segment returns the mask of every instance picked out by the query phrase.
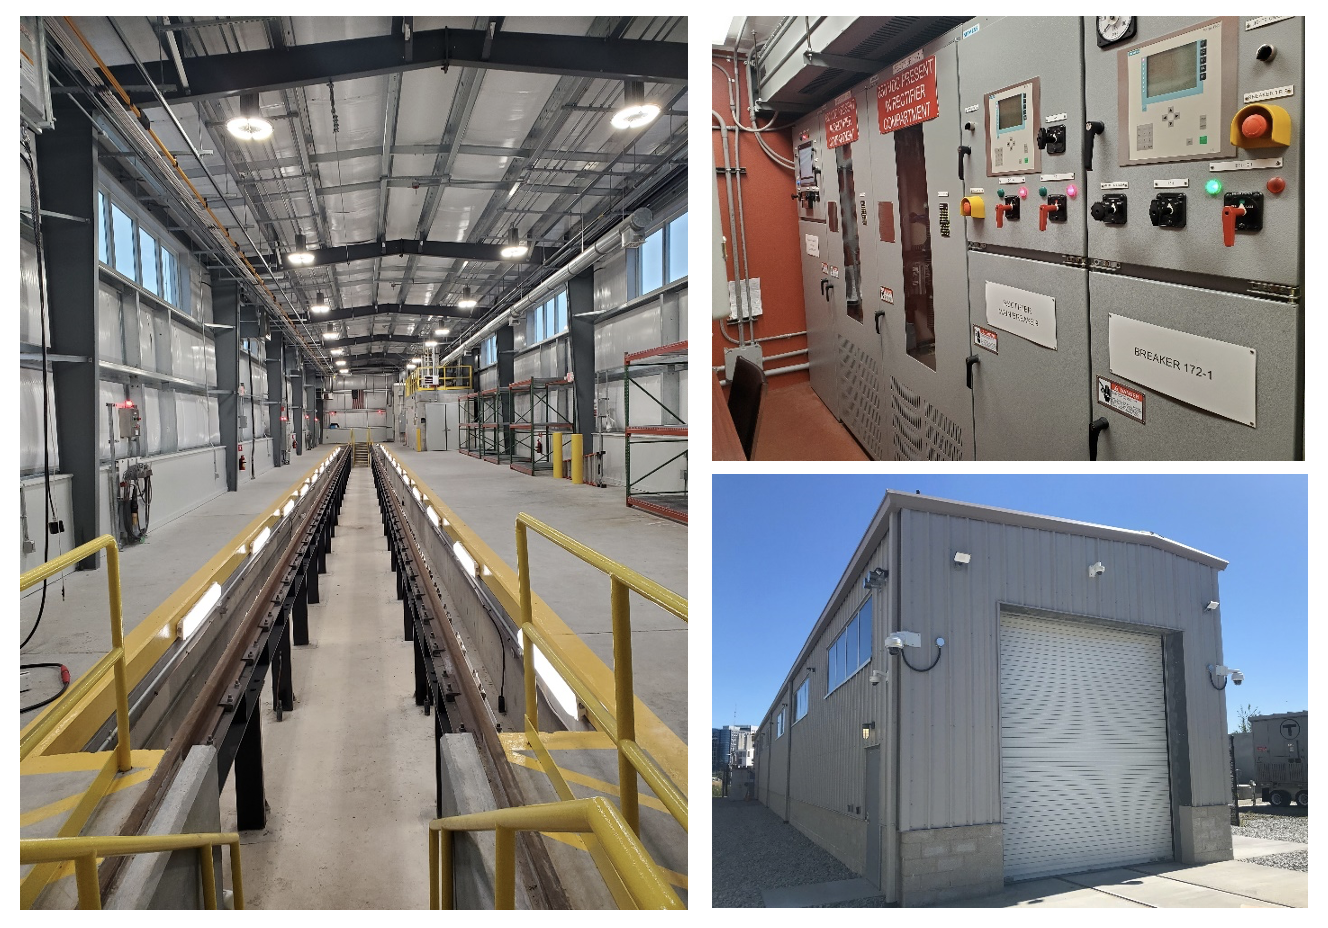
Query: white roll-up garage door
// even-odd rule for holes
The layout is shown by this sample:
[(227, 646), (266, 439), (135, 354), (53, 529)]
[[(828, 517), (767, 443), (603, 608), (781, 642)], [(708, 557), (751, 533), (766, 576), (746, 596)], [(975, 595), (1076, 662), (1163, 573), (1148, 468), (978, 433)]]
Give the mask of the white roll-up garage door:
[(1002, 613), (1000, 646), (1001, 782), (1005, 878), (1010, 881), (1173, 858), (1161, 637), (1068, 620), (1052, 620)]

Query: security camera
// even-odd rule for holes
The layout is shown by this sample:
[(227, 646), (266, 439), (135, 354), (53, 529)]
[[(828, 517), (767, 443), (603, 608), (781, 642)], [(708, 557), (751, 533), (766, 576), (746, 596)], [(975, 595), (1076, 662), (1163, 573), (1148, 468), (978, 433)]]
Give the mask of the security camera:
[(1090, 579), (1100, 575), (1105, 572), (1105, 567), (1102, 562), (1099, 561), (1089, 566), (1088, 570)]
[(902, 653), (904, 645), (903, 639), (898, 635), (891, 635), (885, 641), (885, 647), (888, 653), (894, 655), (898, 655)]
[(1238, 686), (1242, 684), (1243, 680), (1243, 673), (1239, 671), (1233, 671), (1231, 677), (1233, 683)]
[(877, 670), (873, 670), (870, 675), (870, 681), (872, 686), (877, 686), (884, 678), (884, 674)]

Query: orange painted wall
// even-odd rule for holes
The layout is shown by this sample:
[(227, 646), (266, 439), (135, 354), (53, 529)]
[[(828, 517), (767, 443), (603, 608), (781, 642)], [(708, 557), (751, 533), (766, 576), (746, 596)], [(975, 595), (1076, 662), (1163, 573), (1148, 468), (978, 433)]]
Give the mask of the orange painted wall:
[[(761, 148), (753, 133), (742, 132), (738, 157), (745, 173), (741, 178), (750, 276), (760, 279), (763, 314), (754, 325), (757, 339), (806, 330), (796, 205), (792, 199), (793, 173), (774, 162)], [(729, 100), (729, 77), (733, 76), (734, 64), (731, 56), (714, 56), (712, 69), (712, 108), (731, 126), (734, 122)], [(730, 228), (726, 184), (722, 175), (719, 179), (719, 209), (722, 228), (729, 245), (729, 260), (721, 273), (733, 281), (738, 239)], [(764, 355), (780, 354), (808, 347), (805, 335), (762, 343)], [(792, 160), (792, 129), (765, 133), (763, 137), (771, 149)], [(751, 125), (745, 110), (747, 96), (746, 69), (740, 56), (737, 80), (738, 115), (745, 125)], [(712, 364), (723, 365), (723, 349), (732, 345), (720, 333), (721, 322), (714, 322), (712, 338)], [(722, 170), (724, 162), (718, 123), (711, 117), (713, 164)], [(806, 370), (771, 378), (771, 389), (809, 380)], [(766, 370), (807, 363), (806, 353), (766, 363)], [(737, 338), (736, 324), (729, 324), (729, 334)], [(789, 124), (789, 118), (781, 116), (778, 124)], [(733, 144), (729, 133), (730, 158)]]

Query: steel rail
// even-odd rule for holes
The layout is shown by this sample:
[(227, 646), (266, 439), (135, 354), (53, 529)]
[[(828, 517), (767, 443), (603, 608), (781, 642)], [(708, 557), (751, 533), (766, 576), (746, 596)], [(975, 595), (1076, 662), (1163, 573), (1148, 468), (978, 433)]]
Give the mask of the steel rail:
[[(411, 571), (422, 581), (418, 585), (423, 596), (423, 605), (439, 628), (448, 657), (457, 671), (452, 677), (459, 689), (458, 698), (448, 704), (447, 712), (455, 708), (466, 730), (475, 734), (496, 801), (501, 806), (521, 805), (522, 790), (506, 760), (506, 752), (485, 707), (486, 702), (473, 675), (468, 668), (468, 661), (432, 580), (431, 574), (397, 494), (385, 483), (387, 492), (383, 494), (389, 506), (388, 518), (395, 521), (404, 542), (404, 563), (398, 562), (399, 571)], [(536, 835), (522, 833), (518, 839), (527, 872), (535, 878), (535, 885), (546, 908), (568, 909), (570, 904), (546, 849)], [(372, 457), (375, 480), (387, 480), (384, 458), (380, 450), (375, 448)]]
[[(172, 737), (152, 776), (121, 827), (121, 835), (134, 836), (162, 801), (187, 753), (194, 745), (211, 743), (217, 719), (227, 711), (222, 705), (223, 694), (235, 679), (237, 666), (243, 663), (244, 654), (263, 617), (272, 611), (276, 592), (286, 581), (285, 571), (274, 570), (233, 631), (231, 639), (212, 673), (208, 676), (180, 727)], [(307, 542), (330, 494), (350, 467), (350, 454), (338, 455), (318, 490), (314, 503), (308, 510), (299, 529), (294, 531), (277, 564), (288, 564)], [(102, 868), (101, 883), (103, 893), (109, 893), (119, 875), (121, 858)]]

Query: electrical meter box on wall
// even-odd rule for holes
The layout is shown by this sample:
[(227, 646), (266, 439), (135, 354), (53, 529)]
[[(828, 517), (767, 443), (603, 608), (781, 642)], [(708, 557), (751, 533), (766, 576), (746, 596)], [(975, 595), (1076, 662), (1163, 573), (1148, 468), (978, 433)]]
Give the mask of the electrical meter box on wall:
[(123, 439), (139, 438), (140, 433), (139, 424), (141, 420), (138, 409), (133, 407), (116, 406), (118, 438)]

